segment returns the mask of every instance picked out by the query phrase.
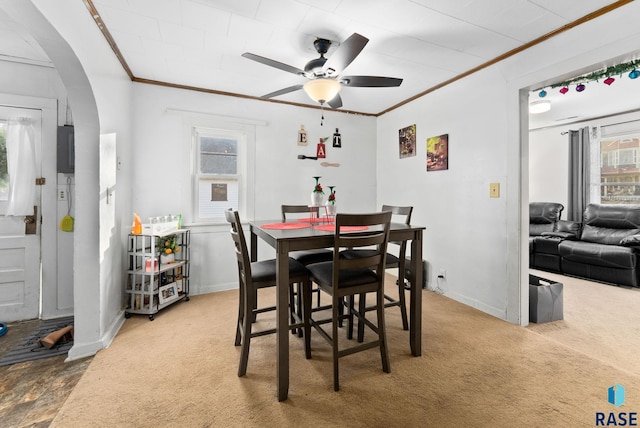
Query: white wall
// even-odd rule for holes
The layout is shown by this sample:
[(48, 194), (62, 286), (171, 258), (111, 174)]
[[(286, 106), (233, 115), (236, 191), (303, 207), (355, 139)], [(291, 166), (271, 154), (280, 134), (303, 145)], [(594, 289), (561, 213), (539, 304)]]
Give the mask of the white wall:
[(553, 202), (562, 203), (566, 210), (568, 206), (568, 173), (569, 151), (568, 146), (569, 134), (561, 135), (571, 129), (576, 130), (583, 125), (574, 125), (570, 126), (547, 128), (529, 132), (529, 197), (531, 202)]
[[(76, 292), (85, 291), (75, 302), (76, 318), (85, 318), (89, 324), (85, 331), (88, 337), (83, 350), (80, 346), (70, 352), (70, 358), (78, 358), (96, 348), (92, 345), (103, 347), (109, 344), (123, 321), (122, 314), (124, 281), (126, 277), (124, 265), (125, 253), (125, 236), (129, 222), (131, 201), (130, 170), (125, 167), (117, 171), (116, 184), (111, 190), (112, 194), (110, 211), (114, 214), (107, 219), (100, 218), (100, 209), (107, 204), (106, 190), (99, 187), (100, 160), (99, 155), (100, 134), (115, 134), (117, 157), (130, 158), (132, 141), (131, 136), (131, 82), (82, 2), (65, 0), (63, 4), (39, 1), (37, 5), (68, 43), (82, 65), (82, 69), (66, 70), (65, 64), (55, 63), (70, 94), (70, 104), (76, 119), (76, 130), (81, 127), (81, 115), (98, 108), (99, 129), (88, 127), (83, 137), (81, 128), (76, 142), (76, 183), (78, 210), (83, 207), (77, 218), (78, 230), (83, 234), (76, 233), (74, 259)], [(82, 99), (71, 87), (79, 83), (82, 72), (86, 74), (92, 92), (82, 94)], [(86, 106), (82, 103), (95, 103), (96, 107)]]
[[(237, 287), (237, 275), (228, 224), (197, 226), (189, 222), (188, 212), (191, 206), (191, 187), (190, 164), (192, 157), (191, 142), (183, 127), (191, 121), (222, 126), (239, 123), (255, 127), (256, 138), (255, 153), (255, 179), (251, 186), (255, 196), (255, 219), (280, 219), (280, 204), (307, 204), (315, 182), (312, 176), (321, 176), (323, 186), (335, 185), (339, 212), (363, 212), (376, 210), (376, 171), (375, 118), (325, 111), (324, 126), (320, 126), (321, 111), (317, 110), (142, 84), (134, 84), (133, 113), (135, 120), (133, 156), (131, 160), (133, 173), (133, 211), (138, 212), (144, 220), (151, 216), (182, 213), (192, 232), (191, 294), (196, 294)], [(342, 136), (342, 148), (333, 148), (328, 141), (326, 162), (340, 163), (340, 167), (321, 167), (320, 161), (296, 159), (299, 154), (315, 156), (316, 145), (321, 137), (330, 137), (334, 132), (338, 127)], [(309, 144), (306, 148), (297, 145), (297, 132), (301, 125), (305, 125), (308, 135)], [(273, 251), (262, 242), (258, 250), (261, 257), (273, 256)]]
[[(506, 126), (487, 128), (487, 120), (504, 122), (506, 118), (505, 85), (501, 75), (494, 70), (485, 70), (469, 78), (455, 83), (381, 117), (378, 122), (378, 204), (414, 205), (412, 221), (425, 226), (423, 256), (428, 263), (428, 284), (432, 289), (439, 285), (449, 296), (501, 318), (506, 318), (506, 296), (504, 289), (506, 278), (506, 215), (507, 183), (506, 154), (507, 149)], [(449, 134), (449, 170), (426, 172), (426, 138), (442, 134)], [(398, 129), (416, 123), (417, 131), (417, 156), (409, 158), (398, 159)], [(489, 198), (489, 185), (492, 181), (501, 184), (501, 198)], [(436, 276), (445, 268), (446, 278), (438, 284)], [(471, 95), (461, 98), (460, 93)]]
[[(599, 63), (637, 50), (640, 40), (640, 31), (634, 23), (634, 17), (640, 13), (640, 3), (634, 2), (595, 20), (582, 25), (482, 71), (427, 95), (380, 118), (378, 122), (379, 171), (378, 203), (401, 203), (400, 194), (410, 201), (413, 194), (421, 194), (421, 198), (413, 199), (415, 222), (426, 226), (424, 256), (429, 263), (429, 280), (431, 288), (441, 267), (446, 269), (447, 278), (442, 287), (448, 296), (515, 323), (528, 324), (526, 237), (528, 233), (529, 170), (529, 147), (526, 111), (527, 91), (561, 79), (588, 68), (597, 68)], [(450, 140), (450, 164), (447, 172), (424, 172), (425, 138), (448, 132)], [(397, 145), (397, 130), (416, 122), (419, 142), (418, 159), (387, 161)], [(501, 198), (489, 199), (488, 182), (501, 182)]]

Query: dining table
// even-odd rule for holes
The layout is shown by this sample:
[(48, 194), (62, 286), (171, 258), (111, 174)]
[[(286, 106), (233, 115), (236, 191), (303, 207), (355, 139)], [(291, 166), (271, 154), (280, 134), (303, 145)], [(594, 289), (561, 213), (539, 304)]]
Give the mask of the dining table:
[[(308, 218), (306, 222), (298, 219), (283, 223), (278, 220), (255, 220), (249, 222), (251, 239), (250, 243), (251, 261), (258, 261), (258, 237), (275, 249), (277, 266), (276, 282), (276, 340), (277, 354), (276, 358), (277, 396), (279, 402), (287, 399), (289, 386), (289, 314), (288, 310), (289, 300), (289, 253), (293, 251), (332, 248), (334, 244), (334, 230), (331, 223), (324, 222), (322, 218)], [(421, 356), (422, 316), (422, 238), (425, 227), (402, 223), (391, 223), (389, 241), (410, 241), (411, 254), (409, 265), (412, 281), (410, 281), (409, 345), (413, 356)]]

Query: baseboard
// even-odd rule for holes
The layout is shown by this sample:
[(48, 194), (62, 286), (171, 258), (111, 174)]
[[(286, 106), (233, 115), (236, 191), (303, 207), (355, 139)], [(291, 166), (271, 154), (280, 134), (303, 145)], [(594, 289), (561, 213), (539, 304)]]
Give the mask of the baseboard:
[(502, 309), (487, 305), (482, 302), (472, 299), (454, 292), (450, 292), (445, 294), (445, 296), (471, 307), (475, 308), (481, 311), (503, 320), (507, 321), (506, 314), (506, 309)]
[(195, 295), (206, 294), (223, 291), (238, 289), (238, 282), (232, 282), (230, 283), (211, 285), (202, 285), (196, 288), (190, 289), (190, 295)]
[(84, 343), (75, 343), (78, 341), (74, 339), (74, 344), (69, 351), (67, 357), (64, 362), (68, 362), (92, 356), (94, 356), (96, 353), (104, 348), (101, 341), (96, 342)]
[(113, 322), (99, 341), (83, 343), (77, 343), (74, 338), (74, 344), (70, 350), (69, 350), (67, 358), (64, 360), (67, 362), (89, 357), (94, 355), (99, 351), (108, 347), (112, 342), (124, 323), (125, 319), (123, 309), (115, 318)]

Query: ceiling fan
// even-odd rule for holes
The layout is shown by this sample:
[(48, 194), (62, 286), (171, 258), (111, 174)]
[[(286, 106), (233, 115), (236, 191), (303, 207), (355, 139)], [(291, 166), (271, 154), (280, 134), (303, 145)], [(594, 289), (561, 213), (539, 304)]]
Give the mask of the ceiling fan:
[(332, 43), (329, 39), (317, 38), (314, 42), (314, 46), (320, 57), (309, 61), (302, 69), (251, 53), (246, 52), (241, 55), (249, 59), (287, 72), (306, 77), (310, 81), (305, 84), (300, 84), (281, 89), (262, 96), (262, 98), (271, 98), (302, 89), (315, 101), (322, 105), (326, 102), (330, 107), (336, 109), (342, 107), (342, 100), (339, 93), (342, 86), (355, 87), (397, 87), (402, 83), (403, 79), (398, 78), (375, 76), (344, 76), (340, 75), (362, 51), (369, 39), (355, 32), (341, 44), (329, 58), (324, 57)]

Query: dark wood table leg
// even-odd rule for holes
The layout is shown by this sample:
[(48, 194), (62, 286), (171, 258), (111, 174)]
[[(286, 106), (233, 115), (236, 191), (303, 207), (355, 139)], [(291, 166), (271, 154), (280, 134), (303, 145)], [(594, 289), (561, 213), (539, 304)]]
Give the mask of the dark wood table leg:
[(289, 251), (288, 244), (285, 240), (285, 242), (278, 242), (276, 254), (277, 264), (277, 272), (276, 276), (277, 284), (277, 299), (276, 303), (277, 319), (276, 333), (277, 349), (277, 393), (278, 401), (282, 401), (286, 400), (288, 396), (289, 378), (289, 315), (288, 304), (289, 296), (288, 292), (289, 288), (289, 268), (288, 255)]
[(253, 226), (251, 226), (250, 248), (250, 252), (251, 262), (253, 262), (257, 261), (257, 238), (258, 238), (256, 234), (253, 230)]
[(422, 352), (421, 348), (422, 326), (422, 285), (423, 281), (422, 258), (422, 230), (417, 230), (411, 244), (411, 269), (413, 281), (411, 281), (410, 306), (410, 344), (412, 355), (417, 356), (421, 356)]

